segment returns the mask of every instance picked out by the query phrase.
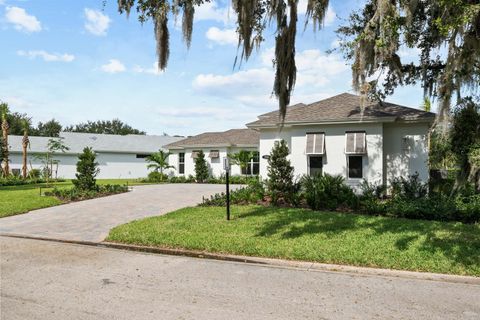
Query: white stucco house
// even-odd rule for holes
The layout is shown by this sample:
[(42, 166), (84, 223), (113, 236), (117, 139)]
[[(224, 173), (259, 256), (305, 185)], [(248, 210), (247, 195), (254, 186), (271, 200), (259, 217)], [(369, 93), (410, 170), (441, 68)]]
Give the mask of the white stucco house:
[(190, 137), (164, 146), (171, 154), (169, 158), (169, 164), (174, 166), (175, 170), (170, 171), (170, 174), (187, 176), (191, 175), (195, 176), (195, 160), (200, 150), (205, 154), (205, 158), (211, 175), (215, 177), (219, 177), (225, 173), (223, 165), (223, 159), (227, 157), (242, 150), (250, 151), (254, 152), (254, 156), (245, 172), (241, 172), (241, 168), (237, 165), (231, 166), (231, 174), (234, 175), (246, 174), (251, 175), (258, 175), (259, 171), (259, 160), (258, 156), (259, 140), (260, 133), (258, 131), (249, 129), (233, 129), (223, 132), (209, 132)]
[(248, 129), (259, 131), (260, 177), (267, 178), (267, 160), (275, 141), (285, 139), (291, 152), (289, 158), (297, 176), (319, 172), (343, 176), (348, 184), (355, 188), (364, 180), (374, 183), (388, 185), (390, 180), (397, 176), (407, 176), (418, 172), (421, 180), (428, 181), (428, 132), (436, 114), (390, 103), (367, 102), (362, 115), (362, 101), (360, 96), (344, 93), (324, 100), (309, 104), (299, 104), (288, 107), (283, 125), (280, 123), (279, 112), (275, 111), (260, 115), (256, 121), (247, 124)]
[[(78, 155), (82, 152), (85, 147), (91, 147), (96, 152), (99, 165), (100, 172), (97, 178), (104, 179), (129, 178), (142, 178), (148, 175), (147, 165), (145, 158), (149, 155), (161, 149), (165, 150), (164, 146), (173, 142), (183, 139), (182, 137), (159, 136), (147, 135), (119, 135), (99, 134), (64, 132), (60, 132), (60, 138), (64, 144), (70, 149), (64, 153), (59, 152), (54, 154), (53, 158), (59, 161), (58, 169), (57, 173), (58, 177), (70, 179), (75, 177)], [(28, 169), (36, 168), (41, 170), (42, 164), (37, 155), (47, 152), (48, 141), (53, 138), (47, 137), (40, 137), (30, 136), (30, 147), (28, 150)], [(22, 136), (9, 135), (10, 167), (13, 172), (20, 172), (22, 165)]]

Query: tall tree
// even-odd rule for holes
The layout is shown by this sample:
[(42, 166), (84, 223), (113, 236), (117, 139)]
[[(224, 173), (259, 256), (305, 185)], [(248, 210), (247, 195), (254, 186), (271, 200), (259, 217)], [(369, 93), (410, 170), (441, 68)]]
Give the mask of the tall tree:
[[(338, 32), (342, 40), (341, 48), (348, 59), (352, 60), (353, 86), (359, 91), (377, 99), (393, 93), (396, 87), (402, 85), (413, 85), (420, 81), (425, 96), (439, 98), (439, 110), (436, 124), (442, 124), (442, 129), (446, 129), (454, 94), (458, 97), (470, 94), (478, 89), (480, 82), (480, 3), (475, 0), (438, 1), (424, 0), (368, 0), (361, 10), (351, 14), (347, 25), (340, 28)], [(418, 62), (403, 63), (399, 53), (405, 47), (420, 50)], [(378, 81), (383, 78), (380, 88)]]
[(57, 120), (53, 119), (50, 120), (44, 123), (43, 122), (39, 122), (36, 128), (35, 127), (31, 134), (36, 136), (51, 137), (59, 137), (59, 135), (62, 130), (62, 126)]
[(104, 134), (108, 134), (121, 135), (134, 134), (145, 135), (145, 132), (134, 128), (118, 119), (114, 119), (110, 121), (105, 121), (101, 120), (97, 121), (88, 121), (85, 123), (81, 123), (71, 126), (66, 127), (64, 131), (73, 132), (91, 133)]
[(162, 176), (162, 180), (163, 178), (163, 171), (167, 169), (174, 168), (174, 166), (169, 165), (168, 161), (168, 157), (169, 157), (171, 153), (163, 151), (164, 150), (159, 150), (158, 152), (154, 153), (146, 158), (146, 161), (150, 163), (147, 166), (148, 169), (152, 169), (156, 172), (160, 172)]
[[(297, 27), (297, 12), (298, 0), (277, 0), (273, 1), (259, 0), (232, 0), (232, 7), (236, 14), (238, 38), (238, 45), (241, 49), (239, 59), (248, 60), (254, 48), (258, 48), (264, 39), (263, 33), (269, 22), (274, 22), (275, 43), (275, 76), (273, 91), (279, 102), (279, 109), (283, 118), (285, 114), (286, 108), (290, 101), (290, 95), (294, 87), (296, 78), (295, 51), (295, 43)], [(139, 15), (139, 21), (143, 23), (151, 19), (154, 25), (154, 31), (157, 45), (156, 50), (158, 58), (158, 66), (162, 71), (166, 68), (169, 56), (169, 33), (168, 20), (182, 13), (182, 30), (184, 41), (189, 48), (192, 35), (195, 8), (211, 1), (209, 0), (118, 0), (118, 6), (120, 13), (124, 13), (128, 16), (135, 5)], [(306, 21), (312, 21), (315, 30), (322, 25), (328, 6), (329, 0), (308, 0), (307, 4)]]
[(4, 103), (0, 103), (0, 110), (2, 121), (1, 125), (2, 131), (2, 141), (3, 153), (2, 151), (3, 159), (3, 173), (5, 177), (8, 177), (10, 173), (9, 166), (9, 151), (8, 138), (10, 126), (8, 120), (7, 115), (9, 111), (8, 106), (8, 104)]
[(28, 137), (30, 125), (29, 121), (25, 120), (24, 123), (24, 129), (22, 141), (22, 175), (25, 180), (27, 177), (27, 150), (30, 144), (29, 135)]

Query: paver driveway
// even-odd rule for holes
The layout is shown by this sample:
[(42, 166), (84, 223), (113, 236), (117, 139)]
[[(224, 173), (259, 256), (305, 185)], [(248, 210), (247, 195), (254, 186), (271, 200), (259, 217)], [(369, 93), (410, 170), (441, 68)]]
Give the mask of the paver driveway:
[(207, 196), (224, 191), (225, 185), (189, 184), (164, 184), (162, 185), (135, 186), (131, 192), (112, 196), (62, 205), (33, 211), (29, 213), (0, 219), (0, 233), (52, 238), (66, 240), (103, 241), (111, 228), (130, 221), (150, 216), (160, 215), (184, 207), (196, 205), (202, 201), (202, 196)]

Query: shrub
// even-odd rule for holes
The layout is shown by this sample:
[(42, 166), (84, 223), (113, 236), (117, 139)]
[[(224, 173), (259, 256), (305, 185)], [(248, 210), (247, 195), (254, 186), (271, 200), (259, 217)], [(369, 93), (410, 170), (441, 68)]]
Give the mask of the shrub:
[(83, 153), (79, 155), (79, 160), (76, 166), (77, 167), (76, 180), (72, 180), (75, 187), (80, 190), (96, 190), (96, 181), (95, 177), (99, 174), (98, 163), (94, 160), (96, 160), (96, 156), (92, 149), (92, 148), (87, 147), (83, 149)]
[(39, 179), (41, 176), (41, 171), (38, 169), (30, 169), (28, 173), (28, 177), (31, 179)]
[(428, 184), (423, 182), (419, 179), (419, 175), (420, 174), (416, 173), (408, 177), (407, 179), (403, 177), (396, 177), (391, 180), (392, 192), (392, 197), (401, 197), (405, 199), (412, 200), (423, 198), (427, 196), (428, 190)]
[(103, 185), (97, 186), (91, 190), (80, 189), (75, 187), (67, 189), (63, 188), (58, 188), (56, 187), (51, 191), (46, 192), (45, 195), (50, 196), (54, 196), (64, 201), (76, 201), (89, 199), (111, 195), (126, 192), (128, 191), (128, 187), (120, 185)]
[(436, 195), (434, 196), (420, 198), (412, 200), (400, 197), (392, 198), (387, 204), (387, 215), (398, 217), (413, 219), (436, 220), (445, 221), (452, 220), (456, 220), (456, 209), (455, 204), (450, 197), (442, 195)]
[(153, 171), (148, 174), (148, 176), (147, 181), (153, 183), (163, 182), (164, 181), (168, 179), (168, 177), (167, 175), (156, 171)]
[(276, 141), (268, 160), (268, 177), (267, 184), (269, 193), (272, 199), (273, 204), (277, 204), (280, 199), (282, 199), (286, 202), (289, 203), (293, 202), (295, 194), (295, 187), (293, 179), (294, 170), (290, 162), (287, 158), (289, 150), (284, 139), (280, 141)]
[(340, 176), (333, 176), (326, 174), (323, 175), (307, 176), (303, 176), (301, 183), (304, 197), (309, 207), (314, 210), (322, 210), (320, 209), (335, 210), (341, 208), (351, 208), (353, 209), (358, 207), (358, 200), (352, 189), (344, 183), (344, 178)]
[(195, 158), (195, 171), (196, 177), (195, 177), (197, 182), (201, 183), (205, 182), (208, 178), (209, 176), (209, 172), (206, 160), (205, 159), (205, 155), (204, 153), (201, 149), (198, 153), (197, 158)]
[(457, 214), (457, 219), (463, 221), (472, 223), (475, 222), (480, 222), (480, 194), (475, 194), (468, 196), (456, 196), (455, 203), (457, 211), (456, 216)]
[[(250, 181), (247, 187), (242, 188), (234, 190), (230, 192), (230, 204), (247, 204), (256, 203), (264, 198), (265, 194), (265, 189), (263, 183), (260, 181), (256, 180), (254, 181)], [(208, 199), (204, 199), (202, 206), (226, 206), (226, 195), (223, 191), (222, 193), (218, 193), (212, 196)]]

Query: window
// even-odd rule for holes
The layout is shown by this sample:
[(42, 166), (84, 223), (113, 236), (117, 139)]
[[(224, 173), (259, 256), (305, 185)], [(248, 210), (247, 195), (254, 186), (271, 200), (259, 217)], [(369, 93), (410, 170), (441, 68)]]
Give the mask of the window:
[(214, 159), (219, 158), (219, 150), (210, 150), (209, 155), (210, 158)]
[(307, 133), (306, 136), (306, 154), (324, 154), (325, 152), (325, 134), (323, 133)]
[(363, 178), (363, 156), (348, 156), (348, 178), (351, 179), (359, 179)]
[(366, 146), (366, 133), (364, 132), (346, 132), (346, 140), (345, 153), (348, 154), (365, 154), (367, 153)]
[(194, 150), (193, 152), (192, 150), (191, 157), (191, 158), (195, 159), (197, 158), (199, 153), (200, 153), (200, 150)]
[(136, 154), (136, 158), (139, 159), (143, 159), (148, 157), (152, 155), (150, 154)]
[(320, 156), (310, 156), (308, 160), (309, 160), (309, 172), (310, 176), (321, 175), (323, 171), (323, 158)]
[(241, 169), (242, 174), (249, 175), (258, 175), (259, 173), (259, 152), (253, 152), (253, 157), (251, 158), (247, 167)]
[(185, 172), (185, 153), (179, 153), (179, 164), (178, 173), (180, 174), (184, 174)]

